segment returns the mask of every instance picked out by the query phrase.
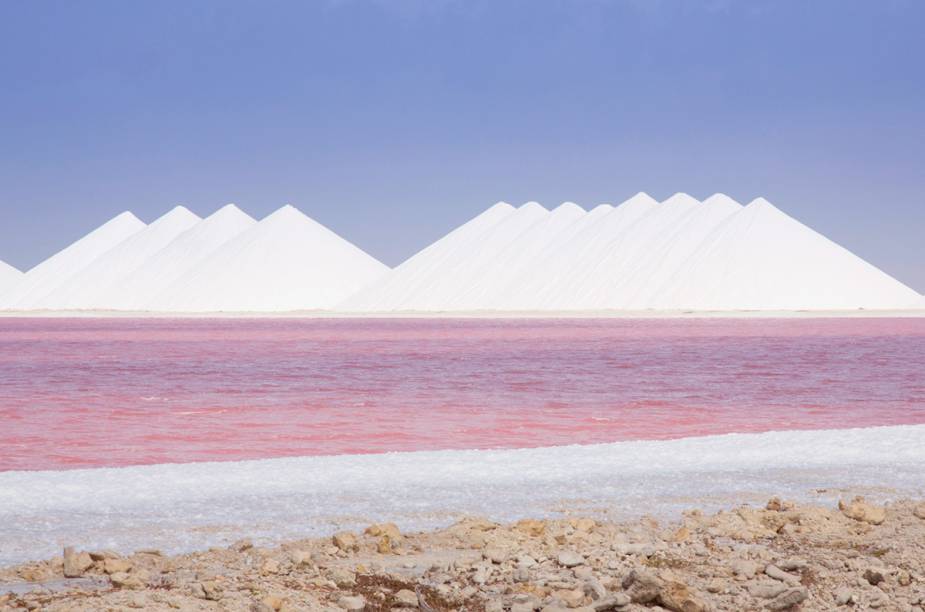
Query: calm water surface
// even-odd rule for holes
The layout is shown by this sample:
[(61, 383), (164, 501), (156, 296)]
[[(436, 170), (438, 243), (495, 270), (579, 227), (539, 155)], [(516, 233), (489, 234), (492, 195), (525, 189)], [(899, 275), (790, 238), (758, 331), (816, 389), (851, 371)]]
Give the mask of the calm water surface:
[(162, 319), (0, 319), (0, 469), (42, 469), (428, 449), (518, 447), (665, 438), (732, 432), (925, 423), (925, 318), (913, 319), (458, 320)]

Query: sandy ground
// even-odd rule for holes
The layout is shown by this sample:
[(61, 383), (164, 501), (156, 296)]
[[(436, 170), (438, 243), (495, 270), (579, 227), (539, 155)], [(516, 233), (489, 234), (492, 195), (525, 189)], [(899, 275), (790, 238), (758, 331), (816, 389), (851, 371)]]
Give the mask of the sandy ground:
[(872, 609), (922, 612), (925, 608), (925, 501), (907, 499), (880, 506), (858, 498), (841, 500), (834, 506), (800, 505), (774, 498), (765, 504), (730, 508), (710, 515), (695, 509), (686, 511), (678, 521), (661, 522), (649, 517), (623, 522), (608, 522), (580, 516), (551, 520), (525, 519), (507, 525), (469, 516), (442, 530), (403, 534), (392, 524), (371, 525), (362, 532), (340, 532), (331, 537), (287, 542), (276, 548), (259, 548), (246, 539), (226, 548), (170, 557), (155, 550), (142, 550), (126, 557), (110, 551), (65, 550), (63, 557), (0, 569), (0, 610), (251, 610), (259, 612), (309, 610), (395, 610), (546, 611), (665, 610), (693, 612), (709, 610), (801, 610)]

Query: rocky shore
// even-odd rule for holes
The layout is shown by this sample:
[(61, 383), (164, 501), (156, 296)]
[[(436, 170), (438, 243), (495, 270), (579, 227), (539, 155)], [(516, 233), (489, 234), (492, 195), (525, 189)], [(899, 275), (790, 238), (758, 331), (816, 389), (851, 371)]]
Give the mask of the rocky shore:
[(760, 508), (746, 506), (709, 515), (693, 509), (671, 525), (649, 519), (615, 524), (582, 517), (557, 520), (523, 520), (506, 526), (473, 516), (439, 531), (402, 534), (394, 524), (371, 525), (362, 533), (340, 532), (328, 538), (289, 542), (277, 548), (259, 548), (244, 540), (226, 548), (169, 557), (155, 550), (140, 550), (126, 557), (111, 551), (83, 551), (66, 548), (60, 558), (0, 569), (0, 610), (245, 610), (259, 612), (310, 610), (353, 611), (405, 610), (518, 612), (671, 610), (677, 612), (716, 610), (800, 610), (871, 609), (925, 612), (925, 502), (906, 500), (880, 506), (855, 498), (830, 508), (789, 503), (775, 498)]

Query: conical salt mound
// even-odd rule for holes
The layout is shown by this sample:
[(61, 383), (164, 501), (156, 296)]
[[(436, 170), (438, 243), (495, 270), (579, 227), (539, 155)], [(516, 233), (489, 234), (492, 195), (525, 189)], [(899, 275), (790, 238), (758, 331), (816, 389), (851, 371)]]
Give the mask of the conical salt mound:
[(38, 301), (46, 296), (109, 250), (147, 226), (130, 212), (123, 212), (98, 228), (28, 271), (21, 280), (0, 296), (0, 309), (36, 309)]
[(389, 311), (403, 309), (405, 302), (414, 296), (427, 291), (429, 286), (436, 281), (441, 269), (466, 256), (480, 247), (483, 242), (482, 237), (503, 220), (515, 213), (516, 209), (508, 203), (499, 202), (411, 257), (374, 283), (348, 298), (338, 308), (350, 311)]
[(127, 277), (121, 280), (113, 289), (107, 308), (119, 310), (150, 310), (153, 299), (170, 287), (175, 282), (228, 242), (256, 224), (255, 220), (232, 204), (228, 204), (178, 236)]
[(20, 282), (23, 277), (23, 273), (14, 267), (0, 260), (0, 296), (18, 282)]
[(346, 297), (380, 278), (388, 269), (385, 265), (291, 206), (285, 206), (234, 238), (181, 277), (150, 303), (152, 310), (182, 312), (279, 312), (331, 309)]
[(785, 214), (760, 197), (733, 215), (711, 234), (650, 303), (651, 308), (674, 310), (823, 310), (908, 308), (919, 298), (917, 293), (848, 251)]
[(202, 220), (183, 206), (178, 206), (109, 250), (37, 303), (37, 308), (51, 310), (103, 310), (112, 308), (114, 298), (117, 294), (116, 288), (119, 282), (126, 278), (143, 265), (154, 255), (181, 234)]

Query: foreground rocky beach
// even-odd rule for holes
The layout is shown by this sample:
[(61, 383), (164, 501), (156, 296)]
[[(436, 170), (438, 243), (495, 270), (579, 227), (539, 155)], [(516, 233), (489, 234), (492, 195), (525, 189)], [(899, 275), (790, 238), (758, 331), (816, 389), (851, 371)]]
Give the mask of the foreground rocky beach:
[(579, 516), (556, 520), (523, 520), (506, 526), (472, 516), (438, 531), (402, 534), (394, 524), (371, 524), (363, 533), (341, 532), (327, 538), (288, 542), (277, 548), (260, 548), (245, 540), (230, 547), (170, 557), (155, 550), (141, 550), (125, 557), (111, 551), (83, 551), (66, 548), (60, 558), (0, 569), (0, 610), (250, 610), (258, 612), (310, 610), (543, 611), (669, 610), (679, 612), (714, 610), (824, 610), (856, 608), (921, 612), (925, 609), (925, 501), (904, 500), (882, 506), (857, 498), (840, 501), (837, 507), (799, 505), (773, 498), (763, 507), (740, 507), (709, 515), (693, 509), (671, 524), (648, 518), (616, 524)]

